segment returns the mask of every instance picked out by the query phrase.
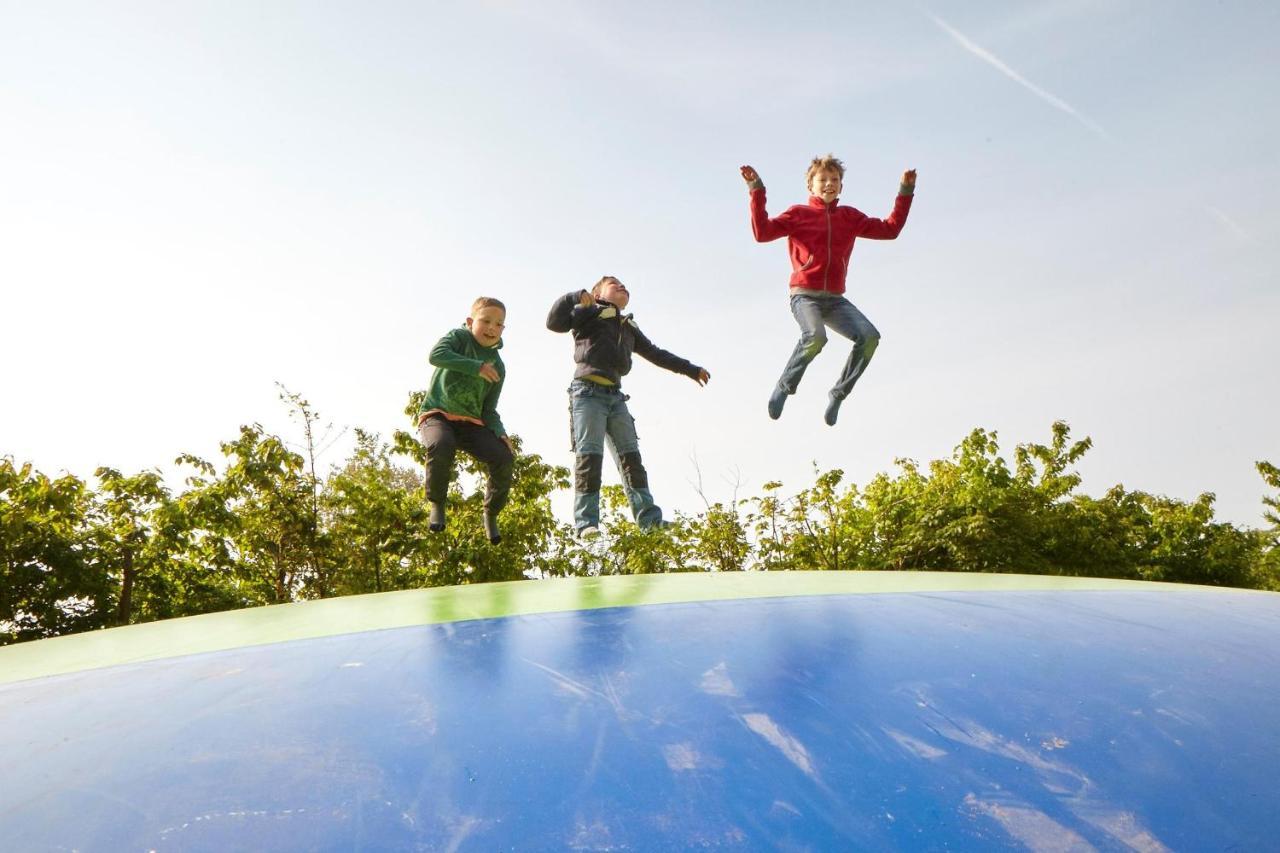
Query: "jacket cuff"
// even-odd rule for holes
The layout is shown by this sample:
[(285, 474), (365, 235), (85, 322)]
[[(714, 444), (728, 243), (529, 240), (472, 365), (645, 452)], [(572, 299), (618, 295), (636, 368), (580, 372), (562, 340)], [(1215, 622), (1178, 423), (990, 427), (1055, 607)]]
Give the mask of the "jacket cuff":
[(901, 183), (898, 194), (902, 196), (913, 196), (915, 185), (913, 184)]
[(748, 184), (749, 193), (756, 190), (764, 190), (764, 185), (761, 179), (757, 179), (750, 182)]

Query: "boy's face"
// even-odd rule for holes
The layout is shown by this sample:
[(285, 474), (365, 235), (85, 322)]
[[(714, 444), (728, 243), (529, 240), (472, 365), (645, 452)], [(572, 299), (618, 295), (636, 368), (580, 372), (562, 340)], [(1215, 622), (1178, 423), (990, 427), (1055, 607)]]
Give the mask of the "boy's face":
[(466, 324), (473, 336), (480, 345), (487, 347), (495, 346), (500, 339), (505, 327), (505, 311), (497, 307), (491, 306), (480, 309), (467, 318)]
[(836, 200), (842, 190), (842, 179), (837, 172), (829, 170), (817, 170), (809, 179), (809, 190), (811, 194), (820, 198), (828, 204)]
[(625, 309), (629, 301), (629, 293), (625, 285), (615, 279), (610, 279), (600, 286), (596, 294), (597, 298), (611, 303), (620, 310)]

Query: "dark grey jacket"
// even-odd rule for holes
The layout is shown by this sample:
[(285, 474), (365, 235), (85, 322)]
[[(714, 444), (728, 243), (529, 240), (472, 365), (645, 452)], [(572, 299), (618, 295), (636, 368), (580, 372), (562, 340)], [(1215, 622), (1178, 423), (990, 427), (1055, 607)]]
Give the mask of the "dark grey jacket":
[(701, 368), (653, 344), (637, 326), (632, 316), (619, 313), (614, 305), (602, 301), (583, 308), (579, 303), (583, 290), (567, 293), (554, 303), (547, 319), (547, 328), (555, 332), (572, 332), (575, 341), (574, 356), (576, 364), (575, 379), (592, 375), (603, 377), (620, 386), (622, 377), (631, 371), (633, 352), (659, 367), (696, 379)]

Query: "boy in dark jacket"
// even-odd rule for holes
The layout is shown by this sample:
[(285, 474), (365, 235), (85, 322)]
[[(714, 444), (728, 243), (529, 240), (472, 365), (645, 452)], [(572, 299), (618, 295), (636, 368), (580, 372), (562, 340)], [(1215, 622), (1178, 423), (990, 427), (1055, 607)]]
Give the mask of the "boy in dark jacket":
[(686, 376), (704, 386), (710, 378), (708, 371), (654, 345), (640, 330), (632, 316), (622, 314), (629, 302), (629, 291), (616, 277), (604, 276), (590, 292), (583, 290), (569, 293), (555, 301), (547, 320), (547, 327), (554, 332), (573, 332), (576, 369), (569, 391), (573, 448), (575, 452), (575, 528), (580, 538), (591, 538), (599, 534), (599, 504), (605, 440), (620, 472), (634, 518), (642, 529), (663, 526), (662, 511), (654, 502), (641, 459), (634, 422), (621, 389), (621, 380), (631, 369), (633, 352), (658, 366)]
[(419, 411), (418, 423), (419, 437), (427, 452), (427, 492), (429, 504), (429, 529), (435, 533), (445, 530), (445, 504), (456, 448), (462, 448), (486, 466), (488, 474), (483, 520), (486, 536), (495, 545), (501, 538), (496, 518), (508, 499), (514, 464), (513, 448), (496, 409), (505, 376), (505, 367), (498, 353), (505, 324), (505, 305), (497, 299), (483, 296), (475, 301), (464, 327), (455, 328), (438, 341), (428, 360), (435, 370)]
[(856, 238), (894, 240), (905, 225), (914, 193), (916, 170), (904, 171), (892, 214), (885, 220), (873, 218), (852, 207), (837, 205), (845, 169), (841, 161), (830, 155), (814, 158), (805, 177), (811, 195), (806, 205), (794, 205), (775, 218), (768, 218), (764, 185), (754, 167), (742, 166), (740, 171), (750, 190), (751, 226), (757, 242), (767, 242), (786, 236), (793, 270), (790, 280), (791, 309), (802, 333), (767, 404), (770, 418), (779, 418), (788, 395), (794, 394), (808, 365), (827, 343), (826, 326), (853, 341), (853, 348), (833, 389), (823, 418), (828, 425), (835, 425), (840, 406), (871, 360), (881, 337), (875, 327), (844, 295), (849, 258)]

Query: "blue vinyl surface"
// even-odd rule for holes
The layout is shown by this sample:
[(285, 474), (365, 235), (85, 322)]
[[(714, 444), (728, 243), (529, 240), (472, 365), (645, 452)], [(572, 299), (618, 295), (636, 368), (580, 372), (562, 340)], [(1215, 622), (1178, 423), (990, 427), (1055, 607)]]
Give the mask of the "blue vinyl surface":
[(1004, 592), (820, 596), (660, 605), (519, 616), (351, 634), (118, 666), (0, 685), (0, 848), (7, 850), (666, 850), (696, 848), (792, 850), (1264, 850), (1280, 845), (1280, 596), (1212, 591)]

